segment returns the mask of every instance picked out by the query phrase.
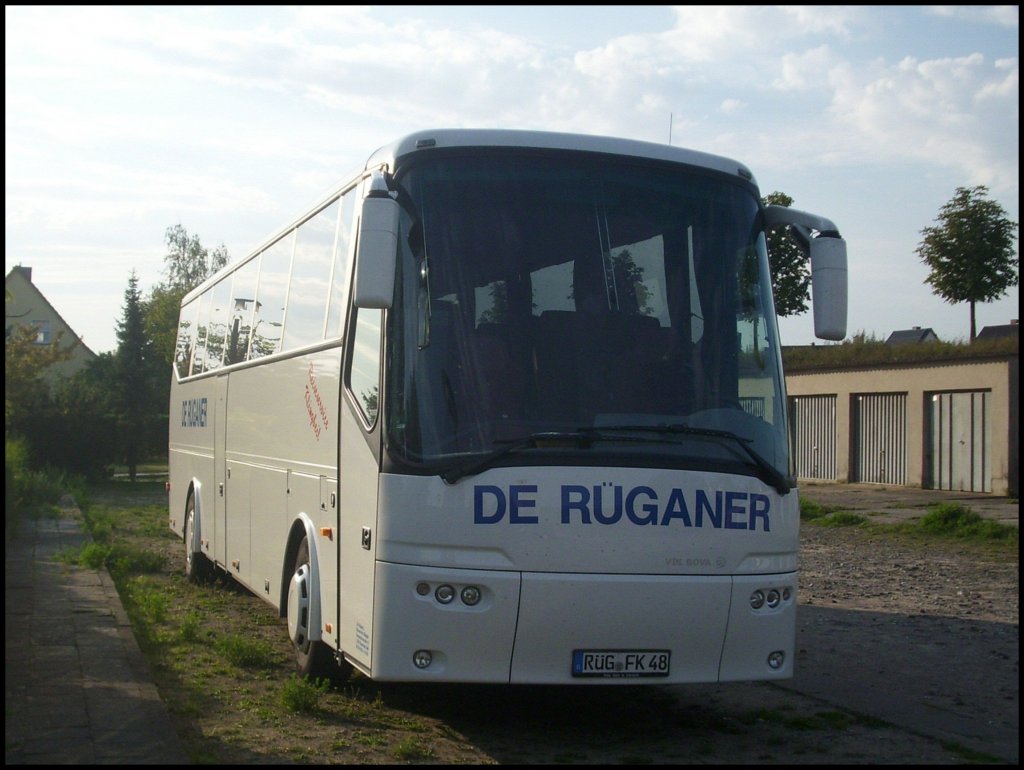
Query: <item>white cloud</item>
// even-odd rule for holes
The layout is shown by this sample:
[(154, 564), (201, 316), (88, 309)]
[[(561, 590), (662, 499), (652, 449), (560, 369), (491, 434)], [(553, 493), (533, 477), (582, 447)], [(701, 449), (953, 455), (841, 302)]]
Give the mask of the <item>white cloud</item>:
[(1011, 165), (1007, 162), (1016, 155), (1017, 117), (1017, 93), (1006, 84), (1017, 81), (1017, 65), (990, 66), (980, 53), (966, 56), (924, 60), (907, 57), (891, 67), (879, 62), (867, 70), (856, 71), (849, 64), (834, 68), (830, 74), (834, 89), (831, 111), (836, 124), (855, 131), (846, 140), (853, 147), (859, 146), (859, 153), (880, 160), (913, 159), (933, 165), (955, 169), (965, 177), (965, 183), (990, 185), (998, 190), (1016, 189), (1019, 177), (1016, 162)]
[(988, 23), (1015, 29), (1019, 27), (1019, 6), (1013, 5), (981, 6), (928, 6), (927, 11), (932, 14), (941, 17), (961, 19), (967, 21)]
[(806, 89), (828, 87), (828, 72), (839, 63), (828, 45), (821, 45), (801, 53), (787, 53), (782, 55), (779, 76), (772, 81), (773, 87), (783, 91), (797, 91)]

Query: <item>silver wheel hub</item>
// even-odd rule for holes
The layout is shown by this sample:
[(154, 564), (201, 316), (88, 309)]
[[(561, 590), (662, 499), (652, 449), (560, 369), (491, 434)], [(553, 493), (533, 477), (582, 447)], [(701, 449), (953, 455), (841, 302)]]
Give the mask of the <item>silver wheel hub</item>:
[(287, 611), (287, 621), (290, 638), (297, 647), (304, 648), (309, 645), (309, 578), (310, 572), (308, 564), (303, 564), (295, 572), (289, 584)]

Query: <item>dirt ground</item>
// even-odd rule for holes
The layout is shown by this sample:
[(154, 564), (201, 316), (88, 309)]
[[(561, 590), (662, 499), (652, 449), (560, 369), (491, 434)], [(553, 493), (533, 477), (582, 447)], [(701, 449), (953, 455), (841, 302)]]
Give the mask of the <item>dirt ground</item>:
[[(206, 634), (242, 628), (275, 646), (283, 665), (242, 677), (215, 665), (204, 671), (201, 685), (170, 661), (154, 661), (156, 680), (190, 756), (203, 763), (404, 764), (906, 764), (1019, 763), (1019, 574), (1017, 557), (954, 544), (922, 546), (912, 540), (873, 535), (858, 528), (834, 528), (805, 524), (802, 528), (796, 673), (792, 682), (659, 687), (531, 687), (415, 686), (376, 684), (358, 676), (328, 694), (312, 714), (282, 717), (272, 704), (288, 674), (290, 650), (283, 622), (260, 600), (221, 584), (198, 587), (188, 602), (214, 593), (219, 610), (206, 618)], [(842, 506), (885, 522), (919, 516), (929, 499), (855, 495)], [(181, 542), (158, 535), (147, 541), (167, 553), (167, 579), (177, 581), (181, 566)], [(811, 487), (802, 496), (831, 506), (830, 490)], [(990, 515), (1009, 519), (1015, 503)]]

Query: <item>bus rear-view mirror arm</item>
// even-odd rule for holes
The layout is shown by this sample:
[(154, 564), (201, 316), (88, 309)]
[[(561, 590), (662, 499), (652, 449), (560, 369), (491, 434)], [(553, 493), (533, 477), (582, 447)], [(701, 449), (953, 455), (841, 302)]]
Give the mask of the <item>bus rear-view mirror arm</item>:
[(846, 243), (842, 238), (835, 224), (823, 217), (783, 206), (769, 206), (763, 209), (767, 226), (788, 226), (795, 239), (809, 255), (811, 266), (812, 298), (815, 334), (817, 338), (839, 341), (845, 338), (847, 322), (847, 260)]

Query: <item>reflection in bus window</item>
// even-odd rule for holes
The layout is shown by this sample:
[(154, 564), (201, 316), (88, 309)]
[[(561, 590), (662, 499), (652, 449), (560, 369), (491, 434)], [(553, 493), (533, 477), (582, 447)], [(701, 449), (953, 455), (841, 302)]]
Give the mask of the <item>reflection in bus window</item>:
[(214, 287), (210, 321), (207, 335), (206, 354), (206, 371), (215, 370), (221, 366), (228, 331), (229, 311), (228, 304), (230, 300), (232, 278), (229, 274)]
[(196, 334), (196, 322), (200, 301), (194, 299), (182, 309), (180, 318), (175, 351), (175, 366), (178, 377), (185, 377), (189, 375), (191, 356)]
[(206, 371), (206, 357), (205, 353), (206, 341), (210, 321), (212, 293), (207, 291), (199, 300), (199, 308), (196, 326), (196, 341), (193, 351), (191, 374), (198, 374)]
[(294, 259), (288, 296), (287, 319), (282, 348), (286, 350), (322, 340), (338, 213), (340, 204), (336, 201), (306, 221), (297, 228)]
[(246, 360), (256, 305), (256, 295), (260, 258), (258, 256), (242, 266), (234, 273), (229, 311), (230, 318), (225, 356), (225, 364), (237, 363)]
[(352, 357), (350, 380), (351, 390), (367, 422), (371, 425), (375, 422), (379, 408), (380, 343), (381, 321), (381, 311), (362, 309), (357, 313), (355, 336)]
[(347, 288), (350, 270), (349, 251), (352, 240), (352, 228), (358, 188), (353, 188), (344, 194), (341, 200), (341, 206), (335, 250), (326, 335), (329, 340), (338, 337), (342, 334), (342, 321), (345, 305), (345, 292)]
[(263, 252), (257, 294), (257, 307), (254, 315), (253, 334), (249, 359), (259, 358), (278, 352), (280, 347), (288, 280), (294, 237), (294, 231), (275, 243)]

